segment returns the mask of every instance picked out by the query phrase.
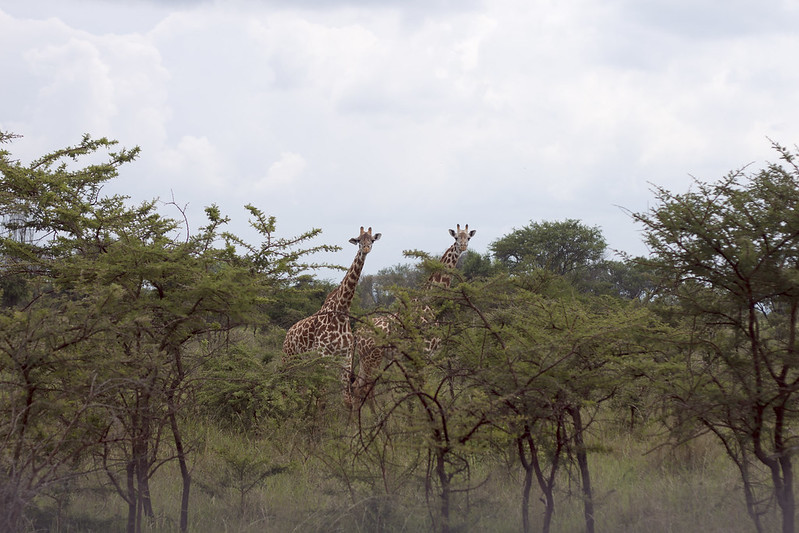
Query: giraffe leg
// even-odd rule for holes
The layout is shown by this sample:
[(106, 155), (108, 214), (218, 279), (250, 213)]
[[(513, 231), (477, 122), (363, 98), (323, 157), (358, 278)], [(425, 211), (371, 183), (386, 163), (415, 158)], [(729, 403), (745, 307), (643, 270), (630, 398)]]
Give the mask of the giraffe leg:
[(375, 352), (378, 351), (373, 338), (367, 336), (359, 335), (356, 338), (356, 349), (359, 355), (359, 365), (358, 372), (353, 385), (353, 397), (362, 404), (369, 397), (373, 397), (373, 386), (372, 377), (374, 369)]
[(343, 393), (343, 402), (346, 408), (351, 410), (354, 406), (353, 391), (353, 385), (354, 379), (353, 366), (355, 346), (355, 339), (351, 338), (344, 352), (343, 363), (340, 372), (340, 381), (342, 385)]
[[(371, 331), (367, 330), (364, 334), (356, 336), (356, 348), (359, 354), (359, 369), (354, 391), (358, 399), (362, 402), (369, 401), (374, 402), (375, 375), (383, 359), (389, 359), (391, 350), (388, 346), (386, 337), (390, 334), (392, 325), (396, 319), (393, 315), (388, 315), (371, 318)], [(374, 410), (374, 405), (369, 406)]]

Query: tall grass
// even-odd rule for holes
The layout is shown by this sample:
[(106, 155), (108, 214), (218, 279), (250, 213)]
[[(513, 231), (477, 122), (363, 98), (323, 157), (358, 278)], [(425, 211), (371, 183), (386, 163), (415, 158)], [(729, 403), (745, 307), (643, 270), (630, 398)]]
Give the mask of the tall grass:
[[(406, 472), (401, 479), (387, 480), (352, 460), (344, 433), (319, 439), (296, 428), (256, 438), (199, 425), (193, 430), (195, 447), (189, 530), (198, 533), (241, 532), (397, 532), (430, 530), (431, 524), (421, 470)], [(737, 472), (716, 442), (708, 436), (677, 448), (655, 447), (643, 437), (612, 431), (592, 436), (590, 462), (595, 489), (597, 531), (658, 533), (695, 531), (731, 533), (754, 530), (746, 511)], [(453, 513), (462, 531), (520, 532), (522, 472), (509, 460), (498, 457), (476, 459), (472, 476), (477, 487), (455, 499)], [(62, 491), (40, 499), (30, 529), (59, 532), (124, 532), (127, 507), (98, 474)], [(176, 465), (167, 464), (155, 474), (151, 486), (156, 517), (144, 530), (154, 532), (176, 532), (180, 493), (180, 476)], [(579, 487), (565, 469), (559, 478), (553, 532), (575, 532), (584, 529)], [(532, 509), (533, 529), (540, 528), (542, 504)], [(777, 530), (778, 516), (774, 512), (764, 520), (767, 526)]]

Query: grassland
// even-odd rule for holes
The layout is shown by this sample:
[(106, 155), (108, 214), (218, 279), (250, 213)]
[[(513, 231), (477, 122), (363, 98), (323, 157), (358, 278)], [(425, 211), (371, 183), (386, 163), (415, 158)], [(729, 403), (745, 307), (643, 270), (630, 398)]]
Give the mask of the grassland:
[[(399, 455), (384, 456), (395, 463), (371, 473), (368, 466), (356, 466), (345, 447), (332, 436), (310, 437), (304, 429), (296, 428), (256, 439), (199, 425), (195, 430), (189, 530), (198, 533), (243, 532), (410, 532), (431, 530), (432, 520), (426, 495), (424, 468), (398, 464)], [(755, 530), (745, 508), (737, 472), (714, 441), (706, 437), (676, 448), (652, 446), (651, 438), (610, 431), (591, 435), (594, 452), (589, 456), (595, 488), (597, 531), (662, 533), (671, 532), (735, 533)], [(471, 491), (458, 493), (452, 504), (455, 531), (520, 532), (522, 472), (513, 460), (500, 452), (475, 462), (470, 469)], [(127, 507), (99, 473), (41, 498), (30, 529), (59, 532), (124, 532)], [(180, 477), (175, 464), (167, 463), (154, 475), (151, 488), (156, 516), (144, 530), (155, 532), (175, 532), (180, 495)], [(560, 476), (552, 531), (574, 532), (583, 530), (582, 507), (577, 484), (565, 469)], [(533, 530), (540, 530), (542, 506), (535, 486), (531, 514)], [(763, 518), (767, 529), (776, 529), (778, 517), (775, 512)]]

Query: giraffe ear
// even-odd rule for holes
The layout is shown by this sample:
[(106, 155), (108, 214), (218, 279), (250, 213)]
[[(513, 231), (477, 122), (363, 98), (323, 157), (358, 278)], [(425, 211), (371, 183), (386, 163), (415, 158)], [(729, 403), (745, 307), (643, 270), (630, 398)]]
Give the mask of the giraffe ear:
[(357, 238), (352, 238), (348, 241), (352, 244), (358, 245), (359, 241)]
[(373, 237), (373, 241), (376, 241), (380, 239), (382, 235), (381, 233), (375, 233)]
[(449, 229), (449, 232), (452, 237), (456, 237), (456, 233), (455, 230), (451, 229)]
[(470, 238), (472, 237), (476, 234), (476, 230), (473, 230), (469, 232), (469, 236)]

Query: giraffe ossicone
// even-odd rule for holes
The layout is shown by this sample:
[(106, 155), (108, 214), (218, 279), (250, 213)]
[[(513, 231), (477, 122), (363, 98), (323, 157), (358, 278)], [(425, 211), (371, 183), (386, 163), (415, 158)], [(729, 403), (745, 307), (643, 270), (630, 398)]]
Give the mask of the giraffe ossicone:
[(329, 293), (319, 311), (299, 321), (290, 327), (283, 344), (284, 362), (291, 356), (307, 352), (317, 352), (320, 356), (341, 358), (340, 378), (344, 389), (344, 402), (348, 405), (352, 404), (351, 390), (352, 366), (354, 347), (354, 339), (350, 324), (350, 307), (364, 264), (366, 256), (371, 250), (374, 242), (380, 239), (381, 233), (373, 234), (370, 226), (366, 232), (361, 225), (358, 237), (350, 239), (349, 242), (358, 246), (358, 250), (352, 263), (338, 287)]

